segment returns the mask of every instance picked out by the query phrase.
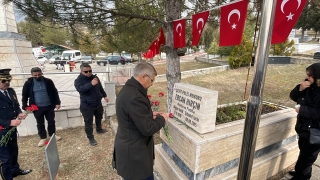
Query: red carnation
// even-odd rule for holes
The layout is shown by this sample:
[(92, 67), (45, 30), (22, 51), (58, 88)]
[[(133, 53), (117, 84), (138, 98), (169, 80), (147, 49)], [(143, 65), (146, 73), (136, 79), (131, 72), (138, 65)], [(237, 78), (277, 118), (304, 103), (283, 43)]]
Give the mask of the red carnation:
[(3, 128), (4, 127), (0, 126), (0, 131), (3, 129)]
[(160, 104), (160, 103), (157, 99), (155, 102), (154, 100), (154, 105), (157, 106), (161, 105)]
[(174, 116), (172, 112), (169, 113), (169, 118), (173, 118)]
[(31, 109), (32, 107), (33, 111), (37, 111), (38, 109), (38, 108), (35, 104), (31, 104)]
[(49, 141), (45, 141), (45, 143), (43, 144), (48, 145)]
[(25, 112), (26, 114), (30, 113), (34, 111), (37, 111), (38, 109), (38, 107), (34, 104), (31, 105), (25, 108), (26, 111)]
[(147, 96), (150, 100), (152, 96), (149, 94)]
[(164, 93), (163, 92), (159, 92), (158, 96), (159, 94), (159, 97), (163, 97), (164, 95)]

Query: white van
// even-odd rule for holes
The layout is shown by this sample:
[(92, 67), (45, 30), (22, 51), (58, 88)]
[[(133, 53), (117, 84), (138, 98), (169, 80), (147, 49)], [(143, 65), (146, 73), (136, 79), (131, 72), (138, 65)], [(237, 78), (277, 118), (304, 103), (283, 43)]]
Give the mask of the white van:
[(71, 60), (72, 61), (77, 62), (81, 61), (81, 55), (82, 57), (80, 50), (65, 50), (67, 51), (63, 51), (61, 57), (62, 60), (67, 60), (67, 61)]

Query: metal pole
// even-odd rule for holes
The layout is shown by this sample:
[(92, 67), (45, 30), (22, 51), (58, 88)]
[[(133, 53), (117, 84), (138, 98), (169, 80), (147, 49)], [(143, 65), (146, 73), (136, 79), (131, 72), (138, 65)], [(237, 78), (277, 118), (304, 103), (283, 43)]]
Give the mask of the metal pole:
[(256, 56), (256, 61), (254, 66), (255, 72), (253, 77), (253, 81), (251, 90), (251, 94), (248, 99), (246, 115), (243, 138), (242, 143), (242, 147), (240, 157), (237, 180), (250, 180), (251, 173), (256, 142), (260, 120), (261, 111), (262, 107), (262, 92), (264, 84), (267, 64), (269, 53), (272, 31), (273, 26), (276, 3), (277, 0), (263, 0), (262, 10), (261, 23), (259, 35), (259, 39), (257, 47)]

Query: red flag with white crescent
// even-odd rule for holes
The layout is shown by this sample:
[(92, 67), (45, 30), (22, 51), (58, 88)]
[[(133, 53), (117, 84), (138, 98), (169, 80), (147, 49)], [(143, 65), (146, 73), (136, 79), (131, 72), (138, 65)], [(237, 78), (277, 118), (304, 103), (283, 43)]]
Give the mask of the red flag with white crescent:
[(181, 19), (181, 20), (174, 21), (173, 24), (174, 25), (173, 28), (174, 46), (174, 48), (181, 48), (186, 46), (185, 33), (185, 19)]
[(164, 33), (162, 27), (161, 27), (158, 35), (154, 41), (152, 43), (149, 48), (147, 52), (143, 53), (143, 57), (148, 58), (152, 58), (156, 55), (159, 54), (160, 45), (165, 45), (166, 43)]
[(206, 11), (204, 12), (203, 12), (192, 15), (192, 44), (193, 46), (197, 46), (199, 41), (205, 25), (209, 16), (210, 12), (211, 11)]
[(219, 45), (222, 46), (230, 46), (239, 45), (241, 42), (247, 15), (248, 0), (244, 0), (239, 2), (228, 5), (221, 8), (220, 15), (220, 41)]
[(275, 15), (273, 28), (272, 33), (272, 37), (271, 44), (275, 44), (285, 42), (294, 26), (299, 18), (306, 4), (307, 0), (277, 0), (276, 10)]

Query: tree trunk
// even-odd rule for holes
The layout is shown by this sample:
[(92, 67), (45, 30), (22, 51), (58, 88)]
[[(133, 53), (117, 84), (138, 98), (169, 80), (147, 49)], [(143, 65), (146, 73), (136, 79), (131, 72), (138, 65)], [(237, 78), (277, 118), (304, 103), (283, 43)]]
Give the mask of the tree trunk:
[(301, 34), (301, 42), (304, 42), (304, 37), (305, 31), (306, 30), (302, 29)]
[(164, 29), (165, 27), (166, 44), (165, 48), (166, 54), (166, 66), (167, 88), (167, 111), (170, 112), (171, 108), (173, 92), (174, 83), (178, 83), (181, 79), (180, 63), (180, 59), (178, 55), (177, 54), (177, 49), (174, 48), (173, 43), (173, 20), (178, 19), (180, 18), (181, 10), (182, 0), (166, 0), (166, 21)]

